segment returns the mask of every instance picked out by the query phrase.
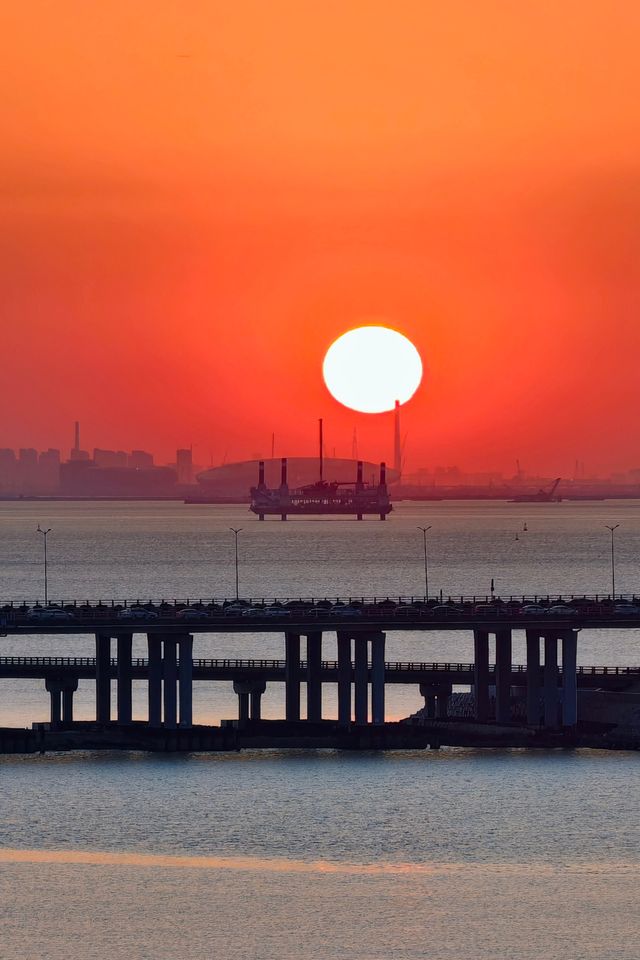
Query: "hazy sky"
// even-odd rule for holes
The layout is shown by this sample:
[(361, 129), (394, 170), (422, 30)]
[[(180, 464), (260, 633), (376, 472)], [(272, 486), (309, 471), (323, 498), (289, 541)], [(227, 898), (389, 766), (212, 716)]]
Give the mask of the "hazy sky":
[(273, 430), (279, 455), (313, 451), (317, 417), (324, 415), (328, 448), (350, 456), (352, 429), (357, 426), (361, 454), (374, 458), (392, 453), (390, 418), (351, 414), (330, 398), (322, 383), (320, 362), (335, 336), (374, 317), (414, 339), (427, 371), (422, 389), (404, 409), (408, 464), (456, 463), (467, 468), (540, 469), (567, 474), (578, 457), (590, 468), (640, 465), (639, 181), (640, 141), (639, 4), (627, 0), (448, 0), (335, 0), (237, 0), (222, 2), (7, 0), (0, 13), (1, 234), (2, 406), (0, 445), (70, 446), (73, 419), (81, 418), (86, 446), (150, 447), (167, 458), (177, 446), (193, 442), (199, 462), (269, 452)]

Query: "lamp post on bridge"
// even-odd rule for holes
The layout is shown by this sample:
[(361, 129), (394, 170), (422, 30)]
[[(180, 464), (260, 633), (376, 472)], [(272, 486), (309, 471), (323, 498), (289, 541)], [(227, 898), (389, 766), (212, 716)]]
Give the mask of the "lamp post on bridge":
[(620, 525), (619, 523), (611, 526), (605, 524), (605, 527), (611, 532), (611, 567), (612, 589), (612, 600), (615, 600), (615, 553), (614, 532)]
[(234, 533), (235, 541), (235, 596), (236, 600), (239, 599), (239, 577), (238, 554), (238, 536), (239, 532), (241, 532), (243, 528), (228, 528)]
[(428, 600), (429, 598), (428, 569), (427, 537), (427, 532), (431, 529), (431, 525), (424, 527), (418, 527), (418, 529), (422, 531), (423, 535), (424, 570), (425, 584), (425, 599)]
[(43, 540), (44, 576), (44, 596), (45, 608), (48, 604), (48, 569), (47, 546), (47, 536), (51, 531), (52, 528), (48, 528), (44, 531), (41, 527), (39, 523), (36, 530), (36, 531), (43, 536)]

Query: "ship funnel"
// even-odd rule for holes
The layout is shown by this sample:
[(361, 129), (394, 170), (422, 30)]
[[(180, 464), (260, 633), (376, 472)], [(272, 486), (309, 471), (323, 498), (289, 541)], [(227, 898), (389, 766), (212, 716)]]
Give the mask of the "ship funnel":
[(287, 458), (281, 458), (281, 485), (286, 487), (287, 483)]
[(259, 470), (258, 485), (262, 488), (265, 484), (265, 464), (263, 460), (259, 460)]
[(386, 463), (381, 461), (380, 466), (380, 486), (386, 486)]

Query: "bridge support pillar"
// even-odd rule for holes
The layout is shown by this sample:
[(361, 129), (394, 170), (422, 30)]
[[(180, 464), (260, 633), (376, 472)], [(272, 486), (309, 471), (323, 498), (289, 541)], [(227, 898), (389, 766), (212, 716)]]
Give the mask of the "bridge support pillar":
[(562, 634), (562, 679), (563, 689), (562, 712), (562, 727), (574, 727), (577, 723), (577, 632), (572, 630)]
[(512, 638), (510, 629), (496, 631), (496, 668), (495, 673), (496, 695), (496, 723), (509, 723), (511, 719), (510, 694), (511, 690), (512, 658)]
[(339, 631), (337, 635), (338, 673), (338, 721), (341, 726), (348, 726), (351, 721), (351, 676), (352, 672), (351, 657), (351, 638), (349, 634)]
[(62, 680), (62, 723), (73, 723), (73, 695), (78, 687), (78, 679), (75, 677), (67, 677)]
[(179, 726), (183, 728), (190, 728), (193, 724), (193, 638), (190, 634), (178, 638), (179, 652), (179, 672), (178, 676), (179, 698)]
[(356, 635), (354, 639), (355, 683), (355, 724), (367, 724), (368, 720), (368, 639), (366, 635)]
[(252, 685), (250, 681), (239, 680), (233, 682), (233, 688), (238, 697), (238, 719), (241, 725), (245, 723), (249, 720), (249, 704), (250, 690)]
[(384, 724), (385, 720), (385, 641), (386, 637), (385, 633), (371, 634), (372, 656), (371, 687), (372, 695), (372, 723), (376, 725)]
[(544, 638), (544, 727), (554, 728), (558, 727), (558, 711), (559, 707), (558, 684), (558, 663), (557, 658), (558, 650), (557, 635), (547, 634)]
[(163, 674), (164, 686), (163, 692), (164, 712), (164, 726), (169, 729), (175, 729), (177, 725), (177, 642), (175, 636), (165, 636), (163, 640), (164, 654)]
[(474, 683), (475, 719), (479, 722), (485, 722), (489, 720), (490, 699), (489, 694), (489, 636), (487, 631), (481, 630), (474, 630)]
[(117, 635), (117, 718), (119, 724), (129, 724), (132, 720), (132, 633)]
[(541, 718), (540, 701), (541, 662), (540, 653), (540, 636), (537, 630), (526, 630), (526, 706), (527, 724), (531, 726), (539, 726)]
[(285, 716), (288, 721), (300, 721), (300, 635), (288, 632), (285, 635)]
[(58, 678), (45, 678), (45, 688), (50, 696), (50, 722), (52, 726), (60, 724), (62, 717), (61, 705), (62, 691), (62, 680)]
[(253, 681), (251, 685), (250, 694), (250, 716), (251, 720), (261, 720), (261, 700), (266, 688), (266, 681)]
[(101, 722), (109, 722), (111, 718), (111, 635), (96, 634), (96, 721)]
[(322, 717), (322, 687), (321, 680), (322, 658), (322, 632), (315, 632), (307, 635), (307, 719), (311, 721), (320, 721)]
[(148, 722), (150, 727), (160, 727), (162, 722), (162, 637), (150, 634), (147, 639), (148, 643)]

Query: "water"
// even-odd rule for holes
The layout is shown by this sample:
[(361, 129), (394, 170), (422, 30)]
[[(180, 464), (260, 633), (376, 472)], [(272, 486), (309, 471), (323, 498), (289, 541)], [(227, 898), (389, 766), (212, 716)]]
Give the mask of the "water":
[[(492, 960), (497, 957), (636, 960), (639, 929), (636, 879), (640, 856), (637, 799), (640, 782), (640, 758), (634, 754), (589, 752), (448, 751), (345, 755), (331, 751), (175, 757), (114, 754), (0, 758), (0, 958), (204, 960), (213, 957), (291, 960), (299, 958), (415, 958)], [(0, 504), (0, 577), (5, 597), (41, 595), (41, 543), (33, 531), (38, 521), (54, 528), (49, 540), (51, 596), (156, 596), (230, 594), (233, 589), (231, 526), (240, 526), (241, 592), (250, 595), (406, 594), (425, 590), (419, 525), (430, 524), (430, 580), (433, 590), (485, 594), (493, 575), (498, 592), (608, 591), (610, 582), (609, 535), (602, 524), (621, 522), (617, 543), (617, 589), (635, 590), (640, 522), (637, 504), (402, 504), (388, 523), (331, 521), (257, 524), (242, 508), (190, 507), (174, 504), (22, 504)], [(471, 639), (463, 634), (389, 634), (389, 659), (471, 659)], [(0, 683), (0, 724), (24, 724), (46, 718), (48, 705), (42, 682)], [(579, 642), (581, 663), (639, 663), (636, 633), (584, 631)], [(282, 639), (275, 635), (196, 638), (196, 656), (282, 656)], [(92, 653), (90, 638), (2, 638), (5, 653)], [(196, 720), (235, 715), (236, 702), (225, 684), (196, 686)], [(389, 698), (390, 714), (402, 717), (421, 704), (416, 689), (393, 689)], [(93, 689), (85, 683), (77, 695), (78, 716), (91, 716)], [(276, 688), (265, 697), (266, 715), (281, 715), (281, 694)], [(325, 713), (335, 713), (335, 691), (326, 688)], [(143, 689), (136, 689), (136, 711), (144, 716)], [(335, 655), (328, 637), (324, 656)]]

